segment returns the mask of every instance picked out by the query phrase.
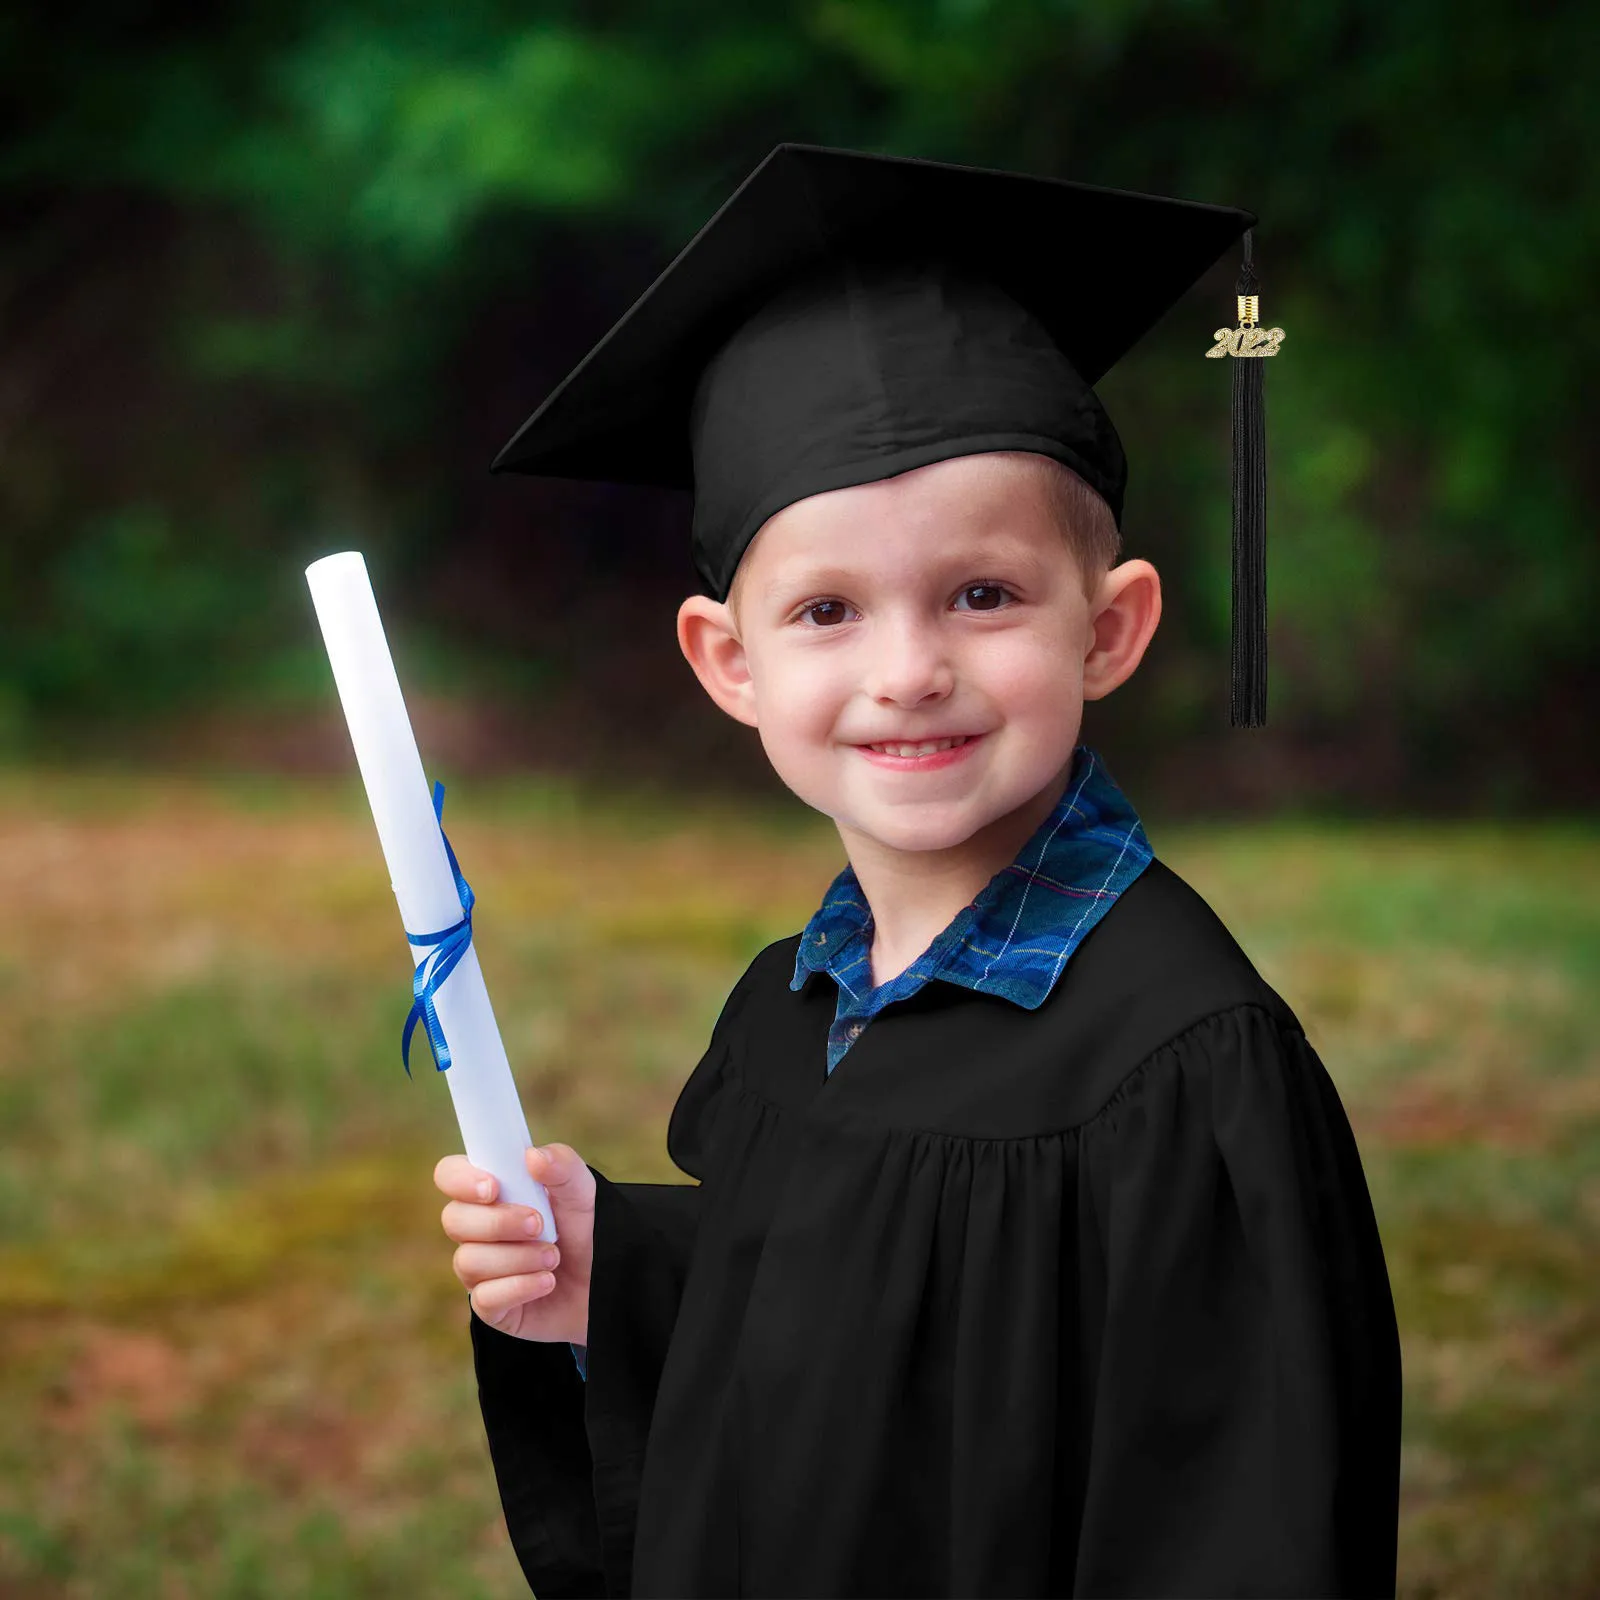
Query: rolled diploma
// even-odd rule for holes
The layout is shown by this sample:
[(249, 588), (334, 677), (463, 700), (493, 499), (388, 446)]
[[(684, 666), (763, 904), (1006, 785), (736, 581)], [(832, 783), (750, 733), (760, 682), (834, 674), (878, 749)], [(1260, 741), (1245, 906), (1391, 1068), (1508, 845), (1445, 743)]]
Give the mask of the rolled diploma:
[[(304, 569), (406, 933), (437, 933), (459, 921), (464, 914), (362, 553), (351, 550), (323, 557)], [(450, 1050), (451, 1064), (445, 1072), (469, 1162), (497, 1178), (501, 1200), (536, 1208), (543, 1217), (542, 1239), (555, 1243), (558, 1235), (545, 1188), (527, 1172), (524, 1151), (532, 1142), (473, 944), (469, 944), (455, 969), (435, 993), (434, 1005)], [(418, 1022), (412, 1043), (433, 1070), (425, 1020)], [(408, 945), (408, 977), (433, 947)]]

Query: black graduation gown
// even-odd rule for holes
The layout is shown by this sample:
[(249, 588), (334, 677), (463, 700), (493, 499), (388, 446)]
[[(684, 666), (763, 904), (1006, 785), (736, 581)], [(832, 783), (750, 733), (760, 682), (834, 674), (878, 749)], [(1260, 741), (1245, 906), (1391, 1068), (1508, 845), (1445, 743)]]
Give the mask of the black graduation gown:
[(824, 1046), (837, 995), (825, 975), (789, 990), (798, 935), (768, 946), (735, 987), (668, 1123), (668, 1153), (697, 1186), (598, 1181), (586, 1385), (567, 1346), (512, 1340), (469, 1313), (481, 1408), (511, 1541), (536, 1596), (1391, 1596), (1395, 1593), (1401, 1365), (1391, 1288), (1357, 1147), (1337, 1092), (1297, 1022), (1197, 892), (1155, 859), (1086, 937), (1037, 1011), (937, 980), (877, 1016), (828, 1078)]

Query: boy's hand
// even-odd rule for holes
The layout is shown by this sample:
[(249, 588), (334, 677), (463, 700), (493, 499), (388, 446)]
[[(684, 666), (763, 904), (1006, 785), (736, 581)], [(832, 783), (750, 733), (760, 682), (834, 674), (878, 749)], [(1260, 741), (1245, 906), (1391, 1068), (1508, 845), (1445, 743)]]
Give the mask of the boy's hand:
[(470, 1291), (472, 1307), (481, 1320), (516, 1339), (586, 1345), (596, 1183), (584, 1160), (568, 1145), (527, 1148), (523, 1154), (530, 1175), (545, 1185), (560, 1238), (560, 1246), (541, 1242), (542, 1218), (529, 1206), (495, 1202), (499, 1187), (492, 1175), (471, 1165), (463, 1153), (442, 1157), (433, 1173), (436, 1187), (451, 1199), (442, 1212), (443, 1231), (459, 1245), (452, 1260), (457, 1278)]

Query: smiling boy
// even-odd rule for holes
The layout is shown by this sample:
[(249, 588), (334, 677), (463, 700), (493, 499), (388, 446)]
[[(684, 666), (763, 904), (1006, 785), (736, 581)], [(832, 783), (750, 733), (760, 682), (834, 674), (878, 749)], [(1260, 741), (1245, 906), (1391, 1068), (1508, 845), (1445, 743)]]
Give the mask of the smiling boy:
[[(1401, 1373), (1392, 1296), (1360, 1157), (1336, 1090), (1296, 1018), (1197, 893), (1155, 856), (1134, 808), (1080, 734), (1083, 702), (1106, 697), (1135, 671), (1160, 619), (1160, 581), (1148, 561), (1118, 561), (1125, 460), (1091, 385), (1252, 219), (1241, 212), (1025, 177), (781, 145), (503, 450), (499, 468), (692, 486), (695, 562), (706, 584), (677, 614), (681, 650), (714, 703), (756, 731), (781, 781), (836, 824), (848, 859), (804, 929), (758, 953), (731, 993), (670, 1117), (667, 1150), (691, 1184), (616, 1183), (561, 1144), (529, 1155), (558, 1219), (559, 1253), (525, 1235), (526, 1208), (484, 1202), (463, 1156), (440, 1161), (491, 1456), (514, 1549), (537, 1595), (1393, 1595)], [(1063, 310), (1119, 228), (1143, 242), (1131, 306)]]
[[(1134, 672), (1160, 618), (1159, 575), (1142, 559), (1105, 570), (1117, 536), (1107, 509), (1073, 474), (1047, 457), (1018, 451), (950, 457), (887, 479), (825, 492), (790, 504), (766, 522), (743, 557), (725, 605), (693, 595), (679, 609), (679, 644), (710, 697), (728, 714), (756, 728), (775, 772), (802, 801), (833, 819), (873, 919), (868, 985), (884, 985), (903, 971), (1015, 855), (1062, 799), (1086, 701), (1102, 698)], [(872, 747), (956, 741), (960, 746), (933, 755), (880, 752)]]

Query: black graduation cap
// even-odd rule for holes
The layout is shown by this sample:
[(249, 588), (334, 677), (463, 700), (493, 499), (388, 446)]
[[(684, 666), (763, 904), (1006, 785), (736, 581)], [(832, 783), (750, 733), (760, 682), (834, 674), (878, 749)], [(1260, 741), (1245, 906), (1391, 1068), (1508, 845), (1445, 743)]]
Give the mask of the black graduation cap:
[[(1272, 355), (1280, 342), (1259, 329), (1249, 212), (1046, 177), (794, 143), (778, 144), (501, 450), (490, 470), (687, 489), (696, 495), (691, 538), (695, 567), (715, 598), (724, 600), (741, 555), (766, 518), (807, 495), (891, 476), (938, 459), (980, 451), (1029, 450), (1063, 461), (1105, 498), (1120, 526), (1127, 467), (1121, 444), (1092, 387), (1243, 234), (1238, 329), (1217, 329), (1210, 355)], [(1234, 362), (1233, 726), (1264, 726), (1266, 693), (1262, 361)]]

